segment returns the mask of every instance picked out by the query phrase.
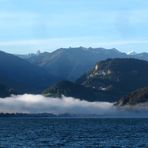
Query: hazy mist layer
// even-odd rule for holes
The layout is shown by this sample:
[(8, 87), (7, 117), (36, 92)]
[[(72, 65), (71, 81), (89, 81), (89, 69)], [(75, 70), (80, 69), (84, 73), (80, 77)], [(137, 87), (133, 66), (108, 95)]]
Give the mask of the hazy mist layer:
[[(113, 103), (105, 102), (90, 102), (83, 100), (76, 99), (71, 97), (64, 97), (63, 95), (62, 99), (60, 98), (53, 98), (45, 97), (41, 95), (37, 95), (25, 94), (24, 95), (20, 95), (8, 97), (4, 99), (0, 98), (0, 112), (3, 113), (43, 113), (62, 114), (66, 114), (64, 113), (73, 114), (90, 115), (92, 114), (104, 116), (102, 115), (116, 115), (121, 117), (125, 115), (130, 115), (132, 114), (137, 115), (139, 112), (132, 110), (134, 109), (129, 109), (129, 107), (121, 108), (123, 109), (114, 106)], [(147, 113), (148, 112), (144, 112), (145, 116)], [(143, 114), (143, 111), (140, 112), (141, 113)]]

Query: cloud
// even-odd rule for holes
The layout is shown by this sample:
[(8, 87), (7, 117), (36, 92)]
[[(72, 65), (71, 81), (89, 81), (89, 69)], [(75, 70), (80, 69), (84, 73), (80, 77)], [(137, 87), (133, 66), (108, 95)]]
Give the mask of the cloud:
[(148, 110), (148, 106), (147, 104), (143, 105), (139, 105), (131, 107), (130, 106), (122, 107), (117, 107), (112, 104), (114, 103), (106, 102), (89, 102), (84, 100), (80, 100), (75, 98), (69, 97), (55, 98), (49, 97), (45, 97), (41, 95), (23, 94), (25, 95), (18, 95), (16, 96), (14, 95), (10, 97), (4, 98), (5, 99), (0, 98), (0, 113), (32, 113), (34, 114), (39, 113), (43, 113), (62, 114), (70, 114), (75, 115), (73, 114), (80, 115), (97, 115), (103, 117), (132, 117), (143, 117), (147, 116)]
[(99, 115), (110, 114), (114, 113), (114, 108), (112, 103), (106, 102), (89, 102), (82, 100), (76, 99), (69, 97), (64, 97), (63, 95), (62, 99), (56, 98), (51, 98), (45, 97), (41, 95), (37, 95), (26, 94), (22, 95), (8, 97), (4, 99), (0, 99), (0, 112), (3, 113), (45, 113), (62, 114), (66, 113), (73, 114), (95, 114)]

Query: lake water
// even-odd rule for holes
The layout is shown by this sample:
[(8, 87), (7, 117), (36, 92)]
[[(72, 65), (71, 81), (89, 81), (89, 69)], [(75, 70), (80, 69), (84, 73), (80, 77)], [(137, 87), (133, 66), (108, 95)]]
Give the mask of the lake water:
[(112, 119), (78, 118), (43, 118), (21, 117), (0, 117), (0, 147), (24, 148), (28, 148), (32, 147), (33, 148), (60, 147), (64, 147), (68, 148), (70, 147), (74, 148), (93, 147), (107, 148), (112, 147), (127, 148), (127, 147), (131, 148), (142, 147), (148, 147), (148, 119)]

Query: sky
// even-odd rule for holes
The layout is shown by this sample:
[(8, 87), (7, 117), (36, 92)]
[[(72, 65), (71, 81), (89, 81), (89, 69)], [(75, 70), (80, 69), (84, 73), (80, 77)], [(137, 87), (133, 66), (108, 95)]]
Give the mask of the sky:
[(62, 47), (63, 48), (84, 46), (85, 47), (93, 47), (116, 48), (123, 52), (128, 52), (132, 51), (141, 52), (148, 52), (148, 0), (0, 0), (0, 50), (12, 53), (16, 53), (20, 54), (36, 52), (37, 50), (50, 52)]

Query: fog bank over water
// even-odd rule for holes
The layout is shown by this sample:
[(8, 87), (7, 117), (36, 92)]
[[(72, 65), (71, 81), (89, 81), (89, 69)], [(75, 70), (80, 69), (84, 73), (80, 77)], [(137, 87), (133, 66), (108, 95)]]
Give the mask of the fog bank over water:
[(20, 95), (8, 97), (3, 99), (0, 99), (0, 112), (9, 113), (45, 113), (62, 114), (66, 113), (73, 114), (96, 114), (100, 115), (105, 114), (111, 111), (114, 112), (113, 105), (112, 103), (104, 102), (88, 102), (83, 100), (83, 101), (69, 97), (64, 97), (63, 95), (62, 99), (60, 98), (53, 98), (45, 97), (41, 95), (37, 95), (25, 94), (24, 95)]
[[(62, 99), (60, 98), (45, 97), (41, 95), (23, 94), (25, 95), (18, 95), (16, 96), (14, 95), (10, 97), (4, 98), (5, 99), (0, 98), (0, 112), (3, 113), (43, 113), (62, 114), (66, 114), (64, 113), (72, 114), (91, 115), (91, 114), (100, 115), (125, 115), (129, 115), (131, 114), (130, 108), (120, 109), (119, 108), (114, 106), (113, 103), (107, 102), (90, 102), (83, 100), (76, 99), (71, 97), (64, 97), (63, 95)], [(136, 115), (138, 113), (134, 111), (134, 115)]]

